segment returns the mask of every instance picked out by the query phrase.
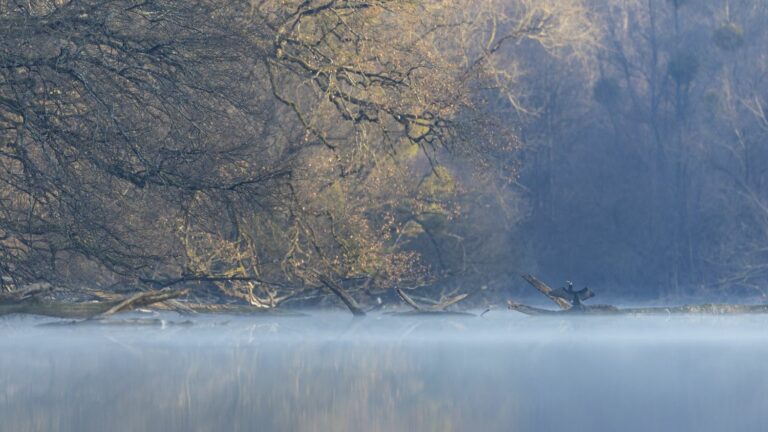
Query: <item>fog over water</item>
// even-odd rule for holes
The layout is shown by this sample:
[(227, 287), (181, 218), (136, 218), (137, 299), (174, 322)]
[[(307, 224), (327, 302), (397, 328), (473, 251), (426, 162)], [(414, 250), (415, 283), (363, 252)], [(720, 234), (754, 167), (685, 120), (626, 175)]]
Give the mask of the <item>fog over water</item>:
[[(709, 302), (722, 311), (768, 311), (768, 0), (258, 0), (0, 0), (0, 432), (395, 431), (768, 432), (768, 315), (694, 315), (622, 316), (523, 315), (499, 307), (480, 317), (482, 309), (514, 298), (520, 311), (574, 307), (574, 312), (606, 312), (580, 306), (594, 292), (587, 305), (682, 307)], [(170, 312), (126, 311), (154, 306), (172, 310), (243, 311), (270, 310), (276, 314), (180, 316)], [(407, 306), (422, 311), (476, 308), (475, 315), (393, 316), (380, 311)], [(33, 314), (98, 318), (78, 325)], [(315, 307), (300, 317), (277, 313)]]
[(305, 317), (196, 317), (192, 326), (39, 326), (49, 320), (13, 317), (0, 320), (0, 417), (3, 431), (418, 431), (756, 431), (768, 429), (768, 331), (768, 317), (524, 317), (513, 312), (494, 311), (481, 318), (413, 318), (377, 316), (356, 320), (341, 314), (323, 314)]

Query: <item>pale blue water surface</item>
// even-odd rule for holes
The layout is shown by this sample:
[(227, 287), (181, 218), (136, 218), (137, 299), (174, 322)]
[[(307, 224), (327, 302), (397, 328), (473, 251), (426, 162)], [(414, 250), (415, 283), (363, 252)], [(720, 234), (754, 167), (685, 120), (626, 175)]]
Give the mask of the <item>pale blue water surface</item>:
[[(493, 311), (482, 318), (373, 316), (356, 320), (343, 313), (314, 313), (307, 317), (266, 317), (194, 316), (192, 326), (39, 326), (51, 319), (11, 316), (0, 319), (0, 431), (185, 431), (693, 431), (768, 431), (768, 316), (526, 317), (513, 312)], [(172, 314), (160, 317), (173, 323), (187, 320)]]

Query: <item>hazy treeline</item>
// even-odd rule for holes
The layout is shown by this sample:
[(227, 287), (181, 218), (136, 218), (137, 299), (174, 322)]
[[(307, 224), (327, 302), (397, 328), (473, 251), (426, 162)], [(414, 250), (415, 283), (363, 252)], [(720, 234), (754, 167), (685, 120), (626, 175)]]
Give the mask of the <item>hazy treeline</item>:
[(382, 295), (391, 287), (508, 287), (515, 273), (532, 270), (551, 277), (570, 277), (605, 288), (644, 287), (655, 293), (727, 281), (744, 286), (760, 282), (768, 234), (763, 142), (768, 129), (764, 105), (766, 7), (762, 2), (499, 0), (264, 0), (260, 1), (80, 0), (2, 0), (0, 6), (0, 267), (6, 290), (38, 279), (74, 285), (159, 287), (178, 284), (213, 288), (258, 306), (271, 307), (292, 296), (324, 292), (327, 284), (339, 285), (361, 297)]
[(768, 275), (768, 120), (765, 112), (768, 83), (768, 3), (763, 1), (632, 0), (591, 3), (601, 29), (600, 47), (584, 68), (568, 68), (544, 58), (529, 81), (531, 88), (529, 105), (538, 107), (526, 129), (527, 158), (524, 168), (533, 212), (522, 234), (529, 242), (542, 272), (560, 278), (571, 277), (609, 289), (671, 295), (700, 290), (761, 293)]

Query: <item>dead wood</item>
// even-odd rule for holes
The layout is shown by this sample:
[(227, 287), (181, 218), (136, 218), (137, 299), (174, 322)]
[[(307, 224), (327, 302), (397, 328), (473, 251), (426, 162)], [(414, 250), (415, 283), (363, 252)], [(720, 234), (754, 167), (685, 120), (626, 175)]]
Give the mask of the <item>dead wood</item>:
[(399, 297), (407, 304), (413, 308), (417, 311), (423, 311), (424, 309), (405, 293), (402, 289), (398, 288), (394, 288)]
[(60, 318), (83, 319), (103, 318), (119, 312), (151, 305), (177, 298), (186, 294), (188, 290), (168, 290), (143, 292), (125, 299), (106, 301), (75, 302), (59, 300), (43, 300), (38, 296), (28, 297), (20, 301), (0, 304), (0, 315), (11, 314), (15, 313), (47, 316)]
[(546, 296), (560, 307), (560, 309), (565, 310), (570, 309), (572, 305), (570, 302), (562, 298), (554, 296), (551, 294), (553, 290), (546, 284), (530, 274), (526, 274), (521, 276), (530, 284), (540, 292)]
[(555, 315), (563, 313), (563, 311), (556, 311), (534, 307), (525, 305), (515, 302), (511, 300), (508, 300), (508, 309), (516, 311), (528, 315)]
[(102, 313), (110, 308), (115, 303), (93, 302), (81, 302), (75, 303), (59, 301), (44, 301), (26, 300), (21, 302), (10, 304), (0, 304), (0, 315), (15, 314), (13, 313), (22, 314), (37, 315), (61, 318), (80, 319), (87, 318)]
[(521, 304), (510, 300), (507, 305), (509, 309), (528, 315), (651, 315), (691, 314), (710, 315), (755, 314), (763, 314), (768, 313), (768, 305), (763, 304), (759, 305), (706, 304), (694, 305), (687, 305), (672, 307), (619, 308), (609, 305), (582, 306), (582, 308), (567, 310), (549, 310)]
[(470, 294), (464, 293), (446, 299), (437, 304), (432, 308), (439, 310), (443, 310), (468, 298)]
[(79, 326), (129, 326), (133, 327), (138, 326), (153, 326), (160, 327), (183, 326), (191, 326), (195, 324), (190, 320), (180, 321), (174, 321), (155, 318), (129, 318), (127, 319), (112, 319), (78, 320), (58, 321), (41, 324), (39, 325), (43, 327), (56, 327)]
[(579, 308), (574, 308), (563, 310), (552, 310), (534, 307), (518, 303), (508, 299), (508, 309), (516, 311), (528, 315), (561, 315), (565, 314), (572, 315), (582, 314), (589, 315), (606, 315), (626, 313), (630, 313), (612, 306), (608, 305), (583, 306)]
[(174, 290), (168, 289), (170, 290), (152, 291), (138, 293), (124, 300), (113, 306), (104, 312), (93, 317), (99, 319), (108, 317), (116, 313), (147, 306), (156, 303), (167, 301), (188, 294), (188, 289)]
[[(291, 316), (298, 317), (307, 317), (304, 313), (286, 310), (282, 310), (278, 308), (260, 308), (245, 304), (232, 304), (210, 303), (185, 303), (186, 306), (196, 313), (247, 315)], [(158, 305), (158, 309), (163, 305)]]
[(763, 314), (768, 313), (768, 305), (764, 304), (752, 305), (720, 304), (700, 304), (698, 305), (687, 305), (672, 307), (660, 307), (632, 308), (618, 309), (619, 313), (642, 314), (704, 314), (717, 315), (740, 314)]
[(567, 300), (552, 295), (552, 289), (532, 275), (527, 274), (522, 277), (543, 294), (559, 305), (562, 310), (549, 310), (521, 304), (512, 300), (508, 301), (508, 309), (528, 315), (558, 315), (567, 314), (572, 315), (576, 314), (589, 315), (625, 315), (638, 314), (657, 315), (682, 314), (702, 314), (717, 315), (740, 314), (763, 314), (768, 313), (768, 304), (751, 305), (717, 304), (686, 305), (671, 307), (656, 307), (620, 308), (610, 305), (582, 305), (572, 306)]
[(386, 315), (398, 316), (402, 316), (439, 317), (453, 316), (460, 317), (476, 317), (476, 315), (472, 313), (460, 311), (427, 310), (413, 310), (409, 311), (399, 311), (385, 312)]
[(171, 310), (181, 315), (194, 315), (198, 313), (195, 310), (189, 306), (175, 299), (171, 299), (164, 302), (165, 305)]
[(5, 304), (9, 304), (16, 303), (51, 293), (54, 288), (51, 284), (43, 282), (41, 283), (37, 283), (31, 284), (18, 290), (0, 293), (0, 303)]
[(400, 288), (394, 288), (399, 297), (407, 304), (413, 308), (416, 312), (423, 313), (446, 313), (445, 309), (450, 306), (460, 302), (467, 298), (470, 294), (461, 294), (445, 299), (434, 305), (424, 306), (418, 304)]
[(343, 287), (324, 275), (318, 274), (318, 277), (321, 283), (322, 283), (336, 295), (337, 295), (348, 308), (354, 316), (363, 316), (367, 315), (357, 302)]
[[(70, 319), (86, 319), (103, 313), (124, 300), (113, 300), (82, 302), (54, 301), (38, 301), (32, 300), (11, 304), (0, 304), (0, 316), (14, 313), (38, 315)], [(271, 309), (259, 308), (244, 304), (196, 303), (183, 303), (175, 301), (183, 307), (179, 308), (170, 303), (176, 300), (171, 300), (151, 305), (153, 309), (175, 311), (182, 314), (208, 313), (215, 314), (258, 315), (293, 316), (308, 316), (302, 313), (277, 309)]]

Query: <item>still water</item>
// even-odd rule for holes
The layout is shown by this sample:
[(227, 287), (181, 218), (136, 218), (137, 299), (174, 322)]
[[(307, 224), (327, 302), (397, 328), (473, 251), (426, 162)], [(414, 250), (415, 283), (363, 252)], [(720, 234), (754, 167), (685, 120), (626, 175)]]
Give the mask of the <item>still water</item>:
[[(382, 315), (356, 320), (343, 314), (318, 313), (310, 317), (250, 317), (202, 316), (193, 318), (194, 325), (66, 327), (39, 326), (49, 320), (27, 317), (0, 318), (0, 431), (173, 431), (697, 431), (768, 431), (768, 317), (528, 317), (500, 310), (478, 318), (407, 318)], [(170, 315), (163, 318), (180, 322), (185, 319)]]

